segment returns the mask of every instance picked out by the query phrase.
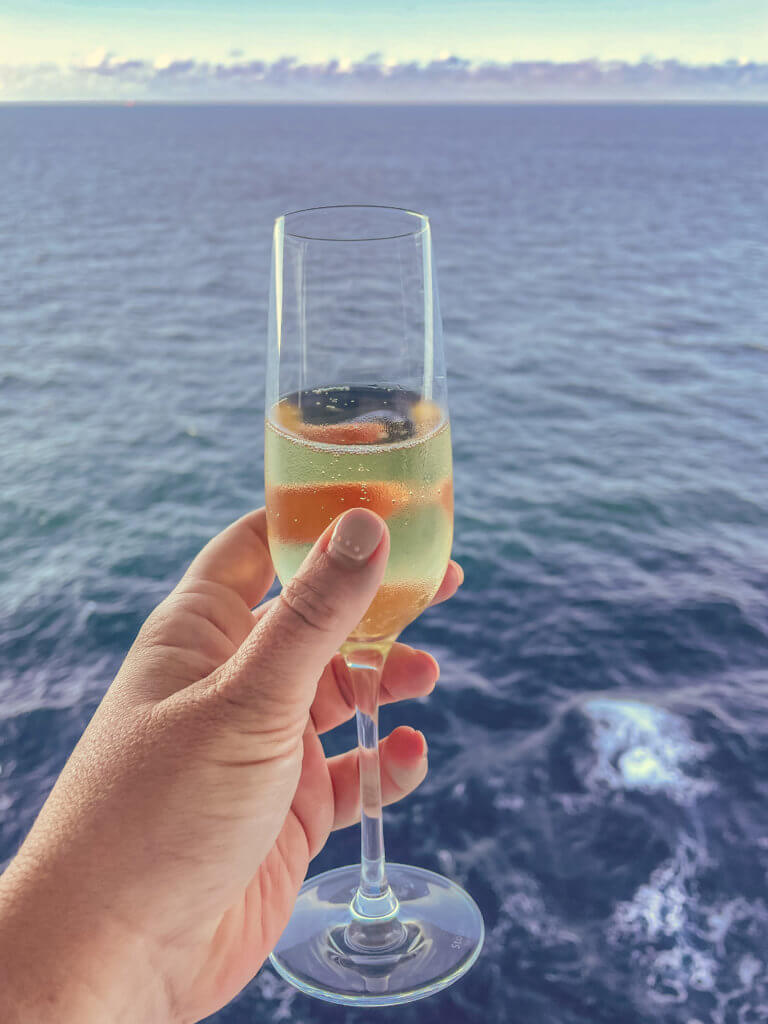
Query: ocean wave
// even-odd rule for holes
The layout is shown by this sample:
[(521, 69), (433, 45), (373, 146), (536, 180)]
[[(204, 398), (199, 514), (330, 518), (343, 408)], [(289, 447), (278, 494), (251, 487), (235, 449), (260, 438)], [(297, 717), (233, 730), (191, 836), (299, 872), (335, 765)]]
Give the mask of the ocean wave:
[(638, 701), (615, 698), (600, 697), (587, 700), (583, 706), (593, 726), (596, 760), (585, 780), (588, 788), (607, 787), (613, 789), (638, 790), (650, 793), (665, 793), (681, 804), (691, 804), (700, 796), (711, 792), (714, 784), (711, 779), (692, 776), (685, 769), (702, 761), (709, 751), (706, 746), (693, 740), (689, 727), (684, 719), (660, 707)]

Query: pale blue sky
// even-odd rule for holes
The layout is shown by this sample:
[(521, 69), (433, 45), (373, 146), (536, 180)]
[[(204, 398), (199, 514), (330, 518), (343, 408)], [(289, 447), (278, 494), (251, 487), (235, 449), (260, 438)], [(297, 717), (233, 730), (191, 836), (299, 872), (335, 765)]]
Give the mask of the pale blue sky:
[(593, 57), (634, 62), (646, 55), (698, 63), (729, 59), (768, 61), (768, 0), (390, 0), (372, 4), (362, 0), (188, 0), (176, 3), (148, 0), (0, 0), (0, 63), (19, 65), (51, 61), (64, 65), (78, 64), (101, 49), (125, 58), (227, 60), (232, 50), (243, 50), (243, 56), (271, 60), (284, 55), (296, 56), (301, 62), (336, 58), (354, 60), (376, 50), (392, 61), (429, 60), (452, 52), (473, 61), (576, 60)]

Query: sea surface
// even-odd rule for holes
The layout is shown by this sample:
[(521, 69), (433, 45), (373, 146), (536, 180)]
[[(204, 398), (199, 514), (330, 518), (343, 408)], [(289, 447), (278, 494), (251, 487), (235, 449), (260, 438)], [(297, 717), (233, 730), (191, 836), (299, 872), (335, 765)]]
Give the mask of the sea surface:
[[(263, 370), (272, 220), (281, 212), (327, 202), (371, 202), (410, 207), (431, 214), (444, 315), (456, 465), (456, 550), (467, 579), (455, 600), (425, 614), (405, 635), (439, 657), (443, 676), (432, 698), (384, 710), (385, 731), (402, 721), (423, 729), (431, 745), (431, 772), (417, 794), (385, 814), (388, 855), (446, 873), (470, 889), (488, 923), (484, 953), (469, 975), (445, 993), (408, 1007), (365, 1012), (331, 1007), (294, 993), (267, 966), (215, 1023), (382, 1024), (763, 1024), (768, 1018), (768, 106), (329, 107), (5, 107), (0, 114), (0, 863), (12, 856), (143, 620), (211, 534), (263, 500)], [(355, 861), (359, 837), (351, 830), (334, 835), (314, 870)], [(352, 726), (331, 741), (334, 751), (352, 743)]]

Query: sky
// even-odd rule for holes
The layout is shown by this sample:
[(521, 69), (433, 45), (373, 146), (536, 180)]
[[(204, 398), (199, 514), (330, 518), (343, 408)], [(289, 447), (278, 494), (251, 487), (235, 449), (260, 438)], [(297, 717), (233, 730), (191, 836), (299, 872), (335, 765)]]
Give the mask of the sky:
[[(438, 92), (453, 98), (514, 98), (573, 89), (607, 96), (680, 91), (768, 95), (768, 0), (389, 0), (377, 3), (355, 0), (122, 0), (0, 0), (0, 99), (242, 98), (246, 99), (369, 98), (393, 92), (401, 99), (435, 98)], [(700, 69), (713, 65), (709, 79)], [(543, 62), (556, 68), (534, 69)]]

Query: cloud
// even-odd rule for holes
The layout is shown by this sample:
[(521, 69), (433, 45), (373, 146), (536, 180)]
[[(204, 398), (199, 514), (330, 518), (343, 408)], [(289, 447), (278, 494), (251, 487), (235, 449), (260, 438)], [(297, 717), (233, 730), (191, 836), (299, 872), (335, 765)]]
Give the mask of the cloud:
[(355, 61), (333, 59), (317, 62), (301, 62), (290, 54), (272, 62), (245, 57), (241, 51), (233, 51), (226, 62), (199, 61), (193, 57), (164, 55), (153, 60), (121, 57), (102, 48), (68, 68), (52, 64), (0, 66), (0, 94), (3, 99), (34, 100), (120, 99), (173, 100), (308, 101), (491, 102), (545, 100), (768, 100), (768, 63), (731, 61), (695, 66), (675, 60), (658, 61), (650, 58), (634, 63), (591, 60), (567, 62), (532, 61), (473, 63), (453, 53), (427, 63), (390, 61), (377, 52)]
[(159, 67), (154, 66), (149, 81), (153, 79), (157, 81), (162, 81), (169, 78), (182, 78), (186, 76), (193, 75), (200, 69), (206, 70), (207, 65), (202, 65), (193, 59), (173, 59)]
[(138, 81), (143, 81), (145, 73), (153, 67), (147, 61), (136, 59), (122, 59), (105, 52), (98, 61), (94, 62), (92, 57), (90, 62), (77, 69), (80, 73), (110, 77), (116, 77), (124, 80), (128, 79)]

